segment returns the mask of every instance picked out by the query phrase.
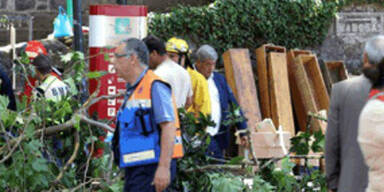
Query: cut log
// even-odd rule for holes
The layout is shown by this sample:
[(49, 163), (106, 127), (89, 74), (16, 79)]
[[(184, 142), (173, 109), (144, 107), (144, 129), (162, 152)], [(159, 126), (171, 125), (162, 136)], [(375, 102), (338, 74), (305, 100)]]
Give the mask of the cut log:
[(293, 103), (293, 107), (296, 117), (298, 125), (301, 131), (305, 131), (307, 123), (307, 112), (305, 111), (304, 104), (298, 89), (296, 80), (295, 79), (295, 71), (296, 67), (295, 58), (300, 55), (311, 55), (312, 53), (311, 51), (305, 50), (290, 50), (287, 54), (288, 68), (289, 80), (289, 84), (291, 92), (291, 96)]
[(268, 55), (268, 69), (269, 85), (271, 108), (271, 114), (273, 122), (277, 126), (283, 126), (283, 131), (290, 132), (292, 136), (295, 134), (295, 130), (293, 118), (292, 109), (291, 99), (289, 86), (287, 64), (287, 60), (286, 53), (269, 52)]
[(256, 127), (257, 123), (261, 121), (261, 116), (257, 91), (255, 83), (255, 79), (253, 73), (248, 49), (230, 49), (223, 54), (223, 58), (226, 78), (229, 85), (233, 91), (235, 96), (247, 119), (248, 128), (253, 131), (256, 131)]

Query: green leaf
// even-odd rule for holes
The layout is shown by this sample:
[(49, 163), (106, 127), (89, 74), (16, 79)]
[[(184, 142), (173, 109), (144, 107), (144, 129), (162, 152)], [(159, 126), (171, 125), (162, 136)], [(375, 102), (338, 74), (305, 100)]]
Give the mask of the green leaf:
[(74, 128), (75, 127), (79, 132), (80, 130), (80, 124), (81, 120), (80, 122), (81, 119), (79, 115), (76, 115), (75, 120)]
[(219, 192), (217, 191), (224, 192), (242, 192), (243, 188), (245, 187), (242, 181), (237, 177), (232, 177), (234, 176), (230, 174), (226, 174), (224, 175), (215, 175), (211, 176), (212, 190), (210, 191), (215, 192)]
[(242, 156), (237, 156), (239, 157), (235, 157), (230, 160), (227, 164), (232, 165), (241, 164), (244, 159), (244, 157)]
[(88, 78), (91, 79), (99, 78), (107, 74), (109, 72), (105, 71), (96, 71), (94, 72), (88, 72), (87, 75)]
[(44, 171), (48, 171), (47, 161), (46, 163), (45, 159), (37, 158), (38, 159), (34, 159), (32, 163), (32, 167), (35, 171), (40, 172)]
[(273, 186), (269, 183), (264, 180), (258, 175), (254, 177), (253, 181), (252, 192), (269, 192), (274, 191), (275, 187)]
[(30, 138), (34, 136), (34, 133), (35, 129), (33, 125), (34, 124), (29, 124), (27, 128), (26, 126), (25, 132), (25, 135)]
[(104, 53), (104, 60), (106, 61), (110, 61), (109, 53)]
[(72, 52), (70, 52), (64, 55), (61, 55), (61, 61), (65, 63), (67, 63), (71, 61), (73, 56), (74, 56), (74, 53)]
[(1, 95), (0, 96), (0, 111), (3, 112), (7, 110), (7, 107), (9, 103), (9, 100), (7, 96)]
[(75, 60), (84, 60), (85, 56), (84, 58), (84, 53), (79, 51), (75, 51), (72, 59)]
[(70, 89), (70, 93), (73, 95), (77, 95), (78, 94), (78, 90), (77, 90), (75, 82), (73, 78), (67, 78), (69, 79), (65, 79), (64, 82), (68, 85)]

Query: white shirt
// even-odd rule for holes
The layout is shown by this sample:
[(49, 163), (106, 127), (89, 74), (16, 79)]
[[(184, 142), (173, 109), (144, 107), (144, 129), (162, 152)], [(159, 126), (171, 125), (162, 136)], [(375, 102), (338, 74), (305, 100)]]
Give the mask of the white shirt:
[(358, 140), (359, 144), (365, 160), (366, 165), (369, 167), (368, 177), (369, 179), (368, 186), (366, 190), (368, 192), (375, 192), (384, 191), (384, 185), (382, 184), (384, 180), (384, 166), (383, 168), (384, 159), (384, 102), (377, 99), (367, 102), (360, 115), (359, 121)]
[(221, 110), (220, 101), (219, 92), (215, 83), (213, 79), (214, 74), (212, 72), (212, 74), (208, 79), (208, 85), (209, 93), (211, 101), (211, 117), (214, 122), (215, 122), (216, 126), (212, 127), (207, 127), (206, 131), (212, 136), (215, 136), (218, 132), (220, 127), (221, 117)]
[(187, 98), (192, 96), (193, 94), (190, 76), (186, 69), (185, 69), (170, 59), (168, 58), (162, 63), (154, 70), (154, 73), (160, 77), (171, 85), (172, 91), (175, 97), (177, 108), (184, 107), (186, 103)]

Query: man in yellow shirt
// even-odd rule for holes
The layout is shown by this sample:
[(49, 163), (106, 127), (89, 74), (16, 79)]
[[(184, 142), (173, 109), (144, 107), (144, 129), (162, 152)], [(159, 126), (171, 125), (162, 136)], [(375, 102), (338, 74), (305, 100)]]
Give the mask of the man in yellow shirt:
[(186, 68), (190, 76), (192, 84), (193, 96), (193, 101), (191, 107), (186, 111), (194, 113), (197, 117), (200, 112), (206, 115), (211, 114), (211, 106), (207, 79), (203, 75), (196, 71), (190, 62), (188, 55), (190, 50), (188, 45), (185, 40), (174, 37), (169, 39), (166, 45), (166, 50), (168, 54), (169, 58), (181, 65), (182, 67)]

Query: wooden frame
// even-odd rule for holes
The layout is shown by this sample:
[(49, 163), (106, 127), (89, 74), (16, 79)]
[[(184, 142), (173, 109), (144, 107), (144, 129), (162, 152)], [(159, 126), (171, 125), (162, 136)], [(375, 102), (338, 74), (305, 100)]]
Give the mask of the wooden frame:
[[(329, 104), (329, 97), (326, 88), (317, 60), (316, 56), (312, 55), (299, 55), (295, 60), (296, 64), (295, 75), (295, 79), (297, 83), (299, 92), (303, 101), (305, 111), (308, 112), (316, 113), (321, 110), (328, 110)], [(319, 120), (312, 119), (311, 124), (311, 131), (321, 130), (321, 124)]]
[(291, 102), (287, 64), (286, 50), (284, 47), (269, 45), (264, 45), (255, 50), (257, 57), (257, 63), (258, 83), (261, 107), (263, 118), (271, 118), (273, 121), (276, 127), (282, 126), (284, 131), (288, 131), (293, 135), (295, 134), (295, 130), (292, 111), (292, 106)]
[(305, 131), (306, 130), (307, 122), (307, 113), (306, 113), (304, 105), (303, 100), (299, 92), (297, 84), (295, 77), (295, 73), (296, 67), (295, 58), (299, 56), (300, 55), (311, 55), (312, 53), (311, 51), (307, 50), (289, 50), (287, 54), (289, 80), (289, 83), (291, 92), (291, 96), (293, 104), (293, 106), (297, 121), (299, 127), (301, 131)]
[(348, 79), (348, 75), (344, 64), (343, 61), (328, 61), (324, 62), (321, 62), (320, 64), (323, 74), (324, 80), (328, 90), (328, 93), (331, 94), (332, 85), (335, 83), (336, 83), (343, 80)]
[(325, 62), (325, 66), (326, 65), (328, 70), (330, 73), (331, 83), (333, 84), (346, 79), (348, 78), (348, 75), (344, 64), (343, 61), (327, 61), (329, 62)]
[(285, 53), (286, 49), (283, 47), (266, 44), (255, 50), (255, 51), (257, 58), (257, 70), (258, 84), (260, 99), (260, 106), (262, 114), (263, 119), (267, 118), (271, 118), (270, 102), (268, 74), (267, 69), (268, 71), (268, 53), (271, 52), (276, 52)]

